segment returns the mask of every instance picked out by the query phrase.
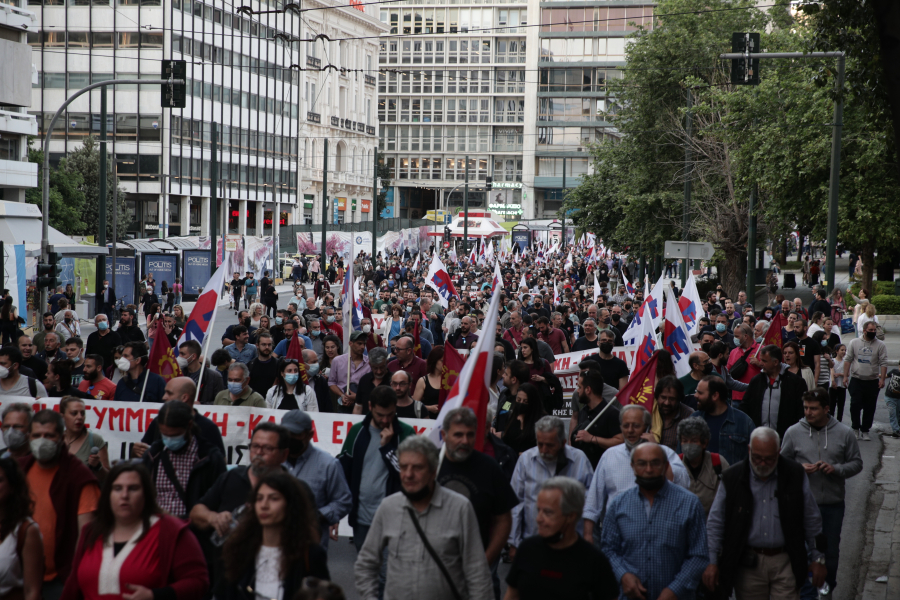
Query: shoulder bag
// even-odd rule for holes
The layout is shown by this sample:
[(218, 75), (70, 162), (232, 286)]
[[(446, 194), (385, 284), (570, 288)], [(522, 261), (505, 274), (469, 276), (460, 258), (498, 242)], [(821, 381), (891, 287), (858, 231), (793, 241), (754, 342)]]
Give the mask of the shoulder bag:
[(729, 370), (733, 378), (737, 380), (741, 379), (745, 374), (749, 366), (747, 362), (747, 358), (754, 348), (752, 347), (745, 353), (742, 356)]
[(448, 570), (428, 540), (421, 526), (413, 508), (407, 506), (406, 509), (426, 549), (437, 565), (449, 586), (452, 594), (456, 600), (462, 600), (462, 597), (453, 580)]

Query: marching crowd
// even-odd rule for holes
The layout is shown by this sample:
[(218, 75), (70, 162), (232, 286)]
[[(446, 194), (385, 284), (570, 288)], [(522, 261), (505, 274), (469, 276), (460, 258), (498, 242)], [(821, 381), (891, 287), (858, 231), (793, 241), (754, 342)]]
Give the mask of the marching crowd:
[[(895, 438), (900, 436), (895, 407), (900, 398), (900, 371), (887, 372), (887, 353), (875, 315), (858, 316), (859, 337), (841, 333), (834, 300), (821, 291), (811, 307), (779, 298), (758, 312), (742, 292), (730, 299), (720, 285), (695, 308), (699, 325), (687, 375), (677, 378), (669, 352), (658, 349), (652, 410), (616, 398), (632, 374), (620, 353), (646, 301), (634, 261), (596, 257), (583, 247), (567, 255), (549, 248), (499, 254), (501, 281), (495, 280), (493, 263), (441, 253), (457, 296), (428, 279), (429, 266), (408, 253), (379, 258), (375, 269), (361, 252), (352, 271), (361, 276), (358, 303), (345, 311), (340, 286), (350, 265), (339, 258), (294, 261), (294, 288), (285, 308), (279, 308), (274, 279), (236, 272), (226, 288), (234, 318), (208, 358), (194, 339), (178, 343), (188, 318), (177, 304), (170, 313), (154, 302), (124, 307), (113, 324), (109, 310), (97, 311), (96, 330), (83, 341), (64, 296), (55, 300), (34, 337), (13, 331), (0, 350), (0, 397), (62, 398), (57, 409), (38, 410), (17, 398), (2, 404), (3, 455), (0, 459), (0, 599), (119, 598), (126, 600), (218, 598), (337, 599), (345, 595), (330, 579), (327, 548), (347, 516), (358, 553), (353, 576), (361, 599), (500, 599), (500, 563), (508, 563), (505, 598), (688, 600), (695, 597), (747, 600), (830, 598), (836, 584), (845, 481), (863, 469), (858, 443), (869, 439), (877, 397), (885, 386)], [(447, 364), (488, 336), (492, 347), (490, 399), (483, 422), (469, 407), (446, 411), (439, 423), (443, 447), (416, 433), (408, 419), (437, 419), (446, 396)], [(112, 461), (107, 442), (85, 425), (85, 402), (91, 399), (164, 403), (126, 459)], [(280, 424), (261, 422), (253, 429), (247, 465), (228, 468), (221, 429), (201, 412), (203, 404), (285, 409)], [(313, 444), (315, 412), (361, 414), (336, 458)], [(148, 365), (149, 351), (160, 334), (174, 347), (181, 376), (166, 380)], [(577, 386), (570, 401), (552, 365), (570, 351), (586, 353), (577, 364)], [(485, 330), (491, 298), (500, 294), (496, 330)], [(0, 319), (16, 317), (7, 298)], [(851, 426), (842, 423), (847, 391)], [(115, 295), (101, 295), (104, 309)]]

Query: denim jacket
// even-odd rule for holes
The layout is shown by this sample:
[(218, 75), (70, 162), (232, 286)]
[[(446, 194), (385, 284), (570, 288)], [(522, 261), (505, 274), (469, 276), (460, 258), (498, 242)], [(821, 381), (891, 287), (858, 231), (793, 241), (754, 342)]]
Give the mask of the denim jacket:
[[(731, 465), (748, 458), (748, 447), (751, 433), (755, 427), (752, 419), (743, 412), (728, 405), (725, 420), (722, 425), (719, 434), (719, 446), (718, 453)], [(707, 420), (707, 413), (701, 409), (692, 413), (691, 418), (698, 417)], [(677, 452), (681, 452), (680, 439)]]

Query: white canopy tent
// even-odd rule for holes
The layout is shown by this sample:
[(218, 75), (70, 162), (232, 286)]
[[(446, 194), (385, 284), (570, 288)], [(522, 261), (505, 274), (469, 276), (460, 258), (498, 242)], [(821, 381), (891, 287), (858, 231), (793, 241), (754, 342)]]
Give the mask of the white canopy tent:
[[(469, 238), (484, 238), (501, 237), (509, 234), (511, 232), (501, 226), (494, 220), (490, 211), (481, 211), (477, 212), (469, 211), (467, 220), (464, 213), (460, 213), (454, 217), (449, 226), (451, 237), (458, 238), (463, 238), (465, 234), (465, 221), (468, 220), (468, 229), (467, 233)], [(427, 236), (438, 237), (443, 237), (444, 231), (440, 227), (437, 231), (429, 231)]]
[[(42, 237), (42, 216), (39, 208), (34, 204), (6, 201), (0, 201), (0, 240), (5, 244), (24, 244), (27, 256), (39, 256), (41, 250), (40, 246)], [(94, 258), (108, 254), (108, 248), (81, 244), (50, 226), (48, 237), (48, 241), (54, 252), (61, 253), (63, 257), (82, 258)]]

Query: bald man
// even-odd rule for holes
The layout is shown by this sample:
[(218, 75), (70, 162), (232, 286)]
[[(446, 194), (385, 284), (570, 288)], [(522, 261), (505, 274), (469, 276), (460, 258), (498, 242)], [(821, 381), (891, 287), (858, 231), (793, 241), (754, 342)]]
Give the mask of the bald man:
[[(184, 402), (193, 408), (197, 390), (193, 380), (188, 377), (183, 376), (170, 379), (166, 384), (162, 402), (177, 401)], [(225, 450), (220, 428), (211, 420), (198, 412), (194, 408), (194, 422), (199, 431), (198, 435), (217, 447), (225, 454)], [(154, 441), (160, 439), (160, 435), (157, 420), (154, 418), (149, 425), (141, 441), (133, 444), (132, 454), (139, 459)]]
[[(691, 369), (689, 373), (678, 380), (683, 384), (685, 396), (693, 396), (700, 381), (705, 376), (713, 373), (713, 366), (707, 353), (702, 351), (694, 351), (689, 356), (688, 363)], [(696, 402), (690, 403), (696, 408)]]

